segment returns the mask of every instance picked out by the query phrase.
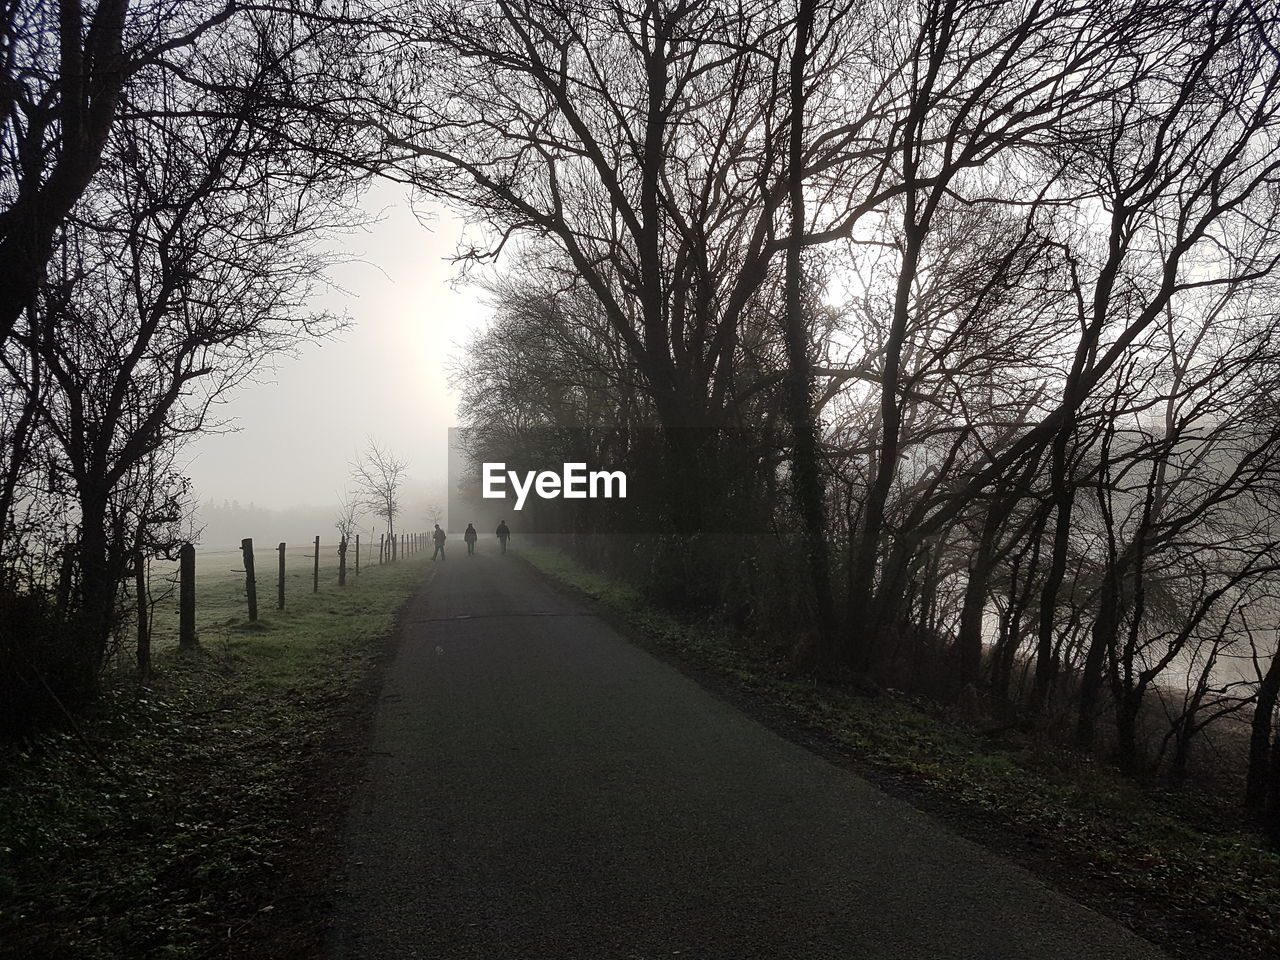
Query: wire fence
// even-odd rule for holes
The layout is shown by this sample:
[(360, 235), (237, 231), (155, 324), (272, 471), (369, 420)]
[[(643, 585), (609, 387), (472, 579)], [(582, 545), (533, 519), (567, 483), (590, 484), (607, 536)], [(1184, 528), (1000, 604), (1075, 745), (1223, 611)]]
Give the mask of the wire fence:
[(363, 533), (352, 537), (343, 550), (341, 542), (315, 537), (308, 542), (295, 543), (245, 539), (239, 547), (202, 548), (192, 544), (184, 545), (177, 561), (153, 561), (148, 582), (151, 638), (156, 642), (175, 641), (181, 646), (196, 646), (201, 628), (235, 622), (253, 623), (275, 611), (284, 610), (306, 596), (345, 588), (370, 571), (417, 556), (432, 548), (431, 536), (426, 532), (397, 533), (393, 542), (383, 533), (373, 540)]

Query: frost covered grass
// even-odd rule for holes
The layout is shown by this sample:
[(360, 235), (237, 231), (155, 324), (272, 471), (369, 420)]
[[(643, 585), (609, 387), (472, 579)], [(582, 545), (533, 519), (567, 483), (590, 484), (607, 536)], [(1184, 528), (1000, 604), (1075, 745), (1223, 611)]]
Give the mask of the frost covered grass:
[[(339, 803), (328, 774), (361, 746), (349, 733), (373, 707), (368, 686), (399, 607), (427, 576), (430, 563), (421, 557), (366, 570), (343, 590), (323, 583), (320, 594), (294, 588), (285, 611), (275, 611), (274, 590), (262, 590), (259, 621), (247, 623), (243, 602), (243, 575), (206, 564), (198, 580), (199, 649), (188, 653), (162, 641), (165, 620), (159, 619), (155, 675), (145, 685), (122, 674), (112, 677), (102, 698), (74, 729), (55, 730), (8, 752), (0, 765), (0, 956), (88, 960), (254, 956), (263, 943), (258, 930), (272, 913), (311, 891), (290, 889), (285, 879), (299, 852), (331, 846)], [(274, 585), (274, 571), (259, 564), (259, 581)]]

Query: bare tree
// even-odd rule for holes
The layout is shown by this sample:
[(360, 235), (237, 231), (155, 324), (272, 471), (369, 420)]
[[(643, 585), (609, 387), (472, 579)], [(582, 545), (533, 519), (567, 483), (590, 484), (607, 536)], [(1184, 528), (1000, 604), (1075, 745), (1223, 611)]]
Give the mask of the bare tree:
[(665, 433), (668, 525), (694, 531), (701, 525), (707, 474), (716, 470), (715, 432), (728, 417), (742, 317), (785, 242), (774, 237), (773, 215), (787, 195), (780, 185), (762, 202), (755, 177), (777, 146), (759, 137), (772, 128), (771, 76), (757, 60), (779, 26), (768, 4), (723, 5), (609, 3), (598, 8), (533, 2), (460, 5), (427, 2), (397, 28), (407, 39), (386, 62), (389, 72), (375, 110), (398, 173), (431, 194), (461, 204), (493, 233), (462, 254), (473, 262), (487, 262), (507, 245), (554, 246), (561, 270), (594, 296), (597, 309), (636, 366)]
[[(1280, 87), (1274, 22), (1252, 3), (909, 0), (869, 6), (805, 0), (780, 5), (611, 2), (589, 6), (503, 0), (469, 5), (423, 0), (395, 25), (396, 54), (370, 92), (370, 126), (385, 142), (387, 170), (469, 214), (479, 238), (459, 252), (471, 268), (504, 257), (495, 325), (471, 346), (462, 411), (480, 449), (610, 449), (640, 473), (653, 468), (666, 485), (654, 527), (727, 513), (770, 534), (767, 549), (698, 556), (705, 579), (650, 552), (637, 568), (668, 571), (668, 595), (748, 624), (805, 612), (831, 645), (819, 657), (918, 682), (932, 662), (935, 691), (989, 687), (1001, 710), (1073, 715), (1079, 745), (1115, 749), (1122, 766), (1139, 773), (1156, 700), (1167, 714), (1173, 767), (1185, 767), (1193, 738), (1249, 700), (1251, 686), (1215, 672), (1273, 593), (1275, 533), (1259, 508), (1278, 461), (1280, 434), (1246, 427), (1249, 397), (1274, 394), (1278, 352), (1272, 297), (1280, 249)], [(1272, 728), (1260, 719), (1253, 751), (1259, 758)], [(657, 456), (643, 434), (654, 425), (666, 436)], [(1165, 691), (1175, 674), (1187, 680), (1184, 700)], [(1263, 708), (1272, 694), (1260, 667)]]
[(395, 523), (401, 512), (400, 491), (407, 474), (407, 462), (396, 457), (370, 437), (362, 457), (352, 465), (351, 479), (361, 503), (386, 522), (390, 557), (395, 560), (398, 550), (395, 533)]
[(249, 23), (224, 17), (201, 20), (199, 45), (189, 36), (165, 47), (166, 57), (132, 65), (120, 108), (98, 146), (93, 176), (56, 232), (57, 248), (37, 295), (14, 323), (2, 357), (6, 388), (35, 412), (28, 457), (38, 468), (8, 496), (46, 514), (47, 537), (59, 524), (66, 534), (56, 591), (62, 626), (57, 646), (63, 693), (76, 700), (92, 694), (110, 641), (121, 622), (120, 593), (131, 574), (139, 594), (140, 550), (162, 550), (161, 529), (179, 514), (183, 483), (170, 467), (174, 448), (213, 424), (211, 409), (271, 355), (333, 329), (338, 321), (307, 306), (328, 262), (310, 244), (316, 233), (348, 222), (348, 177), (320, 153), (299, 150), (307, 135), (294, 108), (273, 94), (305, 62), (306, 38), (288, 30), (289, 14), (267, 11)]
[(351, 539), (359, 529), (359, 520), (365, 503), (348, 489), (341, 496), (335, 522), (335, 526), (339, 535), (339, 586), (346, 586), (347, 556)]
[(35, 0), (12, 0), (0, 11), (0, 131), (4, 149), (0, 170), (0, 258), (7, 266), (0, 276), (0, 342), (9, 336), (22, 313), (35, 303), (46, 269), (58, 246), (58, 234), (102, 168), (114, 126), (130, 107), (131, 88), (140, 75), (159, 66), (172, 68), (178, 76), (193, 46), (214, 48), (218, 32), (249, 24), (254, 4), (225, 0), (106, 0), (93, 4), (70, 0), (48, 3)]
[(443, 522), (445, 513), (444, 508), (437, 503), (433, 502), (427, 504), (425, 510), (427, 522), (437, 525)]

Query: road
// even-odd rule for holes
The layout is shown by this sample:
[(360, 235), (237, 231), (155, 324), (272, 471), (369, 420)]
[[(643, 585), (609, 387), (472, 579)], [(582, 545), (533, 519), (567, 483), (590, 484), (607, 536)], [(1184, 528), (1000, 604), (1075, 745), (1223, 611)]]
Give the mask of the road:
[(347, 863), (331, 947), (342, 960), (557, 958), (640, 960), (663, 958), (841, 960), (1154, 960), (1165, 955), (1114, 923), (1052, 891), (1028, 873), (951, 833), (927, 816), (758, 724), (677, 671), (629, 643), (583, 605), (548, 586), (516, 556), (495, 556), (497, 545), (482, 540), (479, 554), (469, 558), (459, 543), (404, 614), (398, 655), (389, 667), (366, 770), (345, 836)]

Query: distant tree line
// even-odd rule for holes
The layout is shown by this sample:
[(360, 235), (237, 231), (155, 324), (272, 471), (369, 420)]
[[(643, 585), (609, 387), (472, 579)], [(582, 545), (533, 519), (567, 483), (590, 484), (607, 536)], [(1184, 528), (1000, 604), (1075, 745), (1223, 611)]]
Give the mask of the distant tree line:
[(1132, 773), (1186, 775), (1196, 745), (1224, 716), (1250, 717), (1248, 803), (1280, 830), (1280, 740), (1275, 739), (1277, 615), (1280, 326), (1274, 304), (1280, 241), (1280, 29), (1272, 3), (1186, 0), (924, 0), (748, 2), (422, 2), (369, 5), (361, 86), (358, 129), (379, 142), (374, 166), (469, 214), (475, 233), (459, 256), (485, 272), (497, 319), (471, 346), (459, 381), (473, 454), (519, 450), (550, 463), (577, 458), (628, 471), (644, 498), (576, 515), (576, 547), (669, 600), (780, 639), (798, 668), (949, 697), (976, 697), (990, 714), (1060, 729), (1082, 749), (1106, 752)]

